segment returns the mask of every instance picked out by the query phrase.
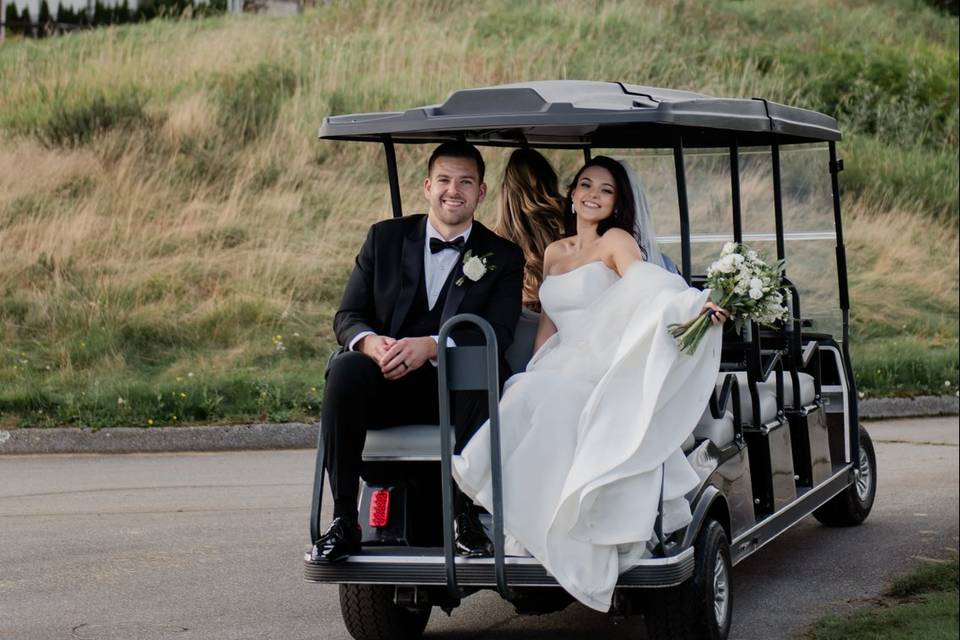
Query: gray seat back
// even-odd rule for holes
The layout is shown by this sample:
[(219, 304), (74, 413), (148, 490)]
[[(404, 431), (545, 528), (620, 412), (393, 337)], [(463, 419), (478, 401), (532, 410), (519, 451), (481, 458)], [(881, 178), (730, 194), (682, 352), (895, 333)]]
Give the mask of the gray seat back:
[(505, 357), (512, 373), (524, 371), (533, 353), (533, 346), (539, 322), (539, 314), (529, 310), (523, 309), (517, 324), (514, 336), (514, 340), (510, 347), (506, 350)]

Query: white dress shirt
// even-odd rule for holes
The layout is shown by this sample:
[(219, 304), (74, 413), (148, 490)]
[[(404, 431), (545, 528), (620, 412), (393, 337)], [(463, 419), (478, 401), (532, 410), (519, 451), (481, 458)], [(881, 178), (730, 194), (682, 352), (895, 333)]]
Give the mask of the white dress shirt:
[[(426, 223), (426, 235), (424, 245), (424, 279), (428, 304), (428, 309), (432, 310), (436, 303), (449, 276), (451, 271), (462, 258), (462, 254), (457, 251), (450, 249), (432, 253), (430, 249), (430, 238), (436, 238), (446, 240), (427, 218)], [(348, 349), (353, 351), (359, 341), (364, 337), (374, 333), (369, 331), (358, 333), (349, 344)], [(459, 237), (463, 237), (465, 244), (468, 240), (472, 229), (472, 224), (462, 233), (449, 240), (452, 241)], [(456, 346), (452, 340), (448, 338), (448, 346)], [(431, 360), (432, 365), (436, 366), (436, 360)], [(439, 338), (434, 334), (435, 341)]]
[[(430, 249), (430, 238), (436, 238), (445, 242), (447, 240), (434, 228), (429, 219), (426, 220), (426, 239), (424, 245), (424, 273), (428, 305), (428, 309), (432, 310), (452, 269), (462, 258), (462, 254), (452, 249), (444, 250), (433, 254)], [(449, 240), (453, 241), (460, 236), (466, 243), (472, 230), (472, 224), (461, 234)]]

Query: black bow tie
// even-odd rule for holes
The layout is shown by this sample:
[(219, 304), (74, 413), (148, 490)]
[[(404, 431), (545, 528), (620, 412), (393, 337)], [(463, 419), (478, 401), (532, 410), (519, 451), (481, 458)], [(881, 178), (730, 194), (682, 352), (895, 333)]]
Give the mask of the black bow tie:
[(451, 241), (445, 241), (435, 237), (431, 237), (429, 243), (431, 253), (435, 254), (447, 249), (455, 250), (459, 253), (463, 253), (465, 242), (464, 238), (460, 236)]

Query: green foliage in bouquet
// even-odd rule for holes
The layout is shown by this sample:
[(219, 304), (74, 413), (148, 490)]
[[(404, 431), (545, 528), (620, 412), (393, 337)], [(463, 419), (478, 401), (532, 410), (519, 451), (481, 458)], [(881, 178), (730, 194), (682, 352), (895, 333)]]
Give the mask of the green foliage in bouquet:
[[(718, 260), (707, 269), (707, 285), (711, 290), (711, 299), (722, 308), (731, 313), (738, 332), (746, 320), (752, 320), (765, 325), (771, 325), (788, 319), (788, 314), (780, 288), (784, 261), (779, 261), (771, 268), (757, 252), (742, 244), (730, 242), (725, 245)], [(710, 324), (712, 312), (706, 311), (687, 323), (670, 325), (669, 330), (683, 352), (693, 353)]]

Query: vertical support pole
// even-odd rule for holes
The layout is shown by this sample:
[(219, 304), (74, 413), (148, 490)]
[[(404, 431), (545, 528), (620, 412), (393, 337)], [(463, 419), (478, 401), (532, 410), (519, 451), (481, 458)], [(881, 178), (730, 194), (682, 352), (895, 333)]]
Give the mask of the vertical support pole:
[[(831, 177), (832, 197), (835, 220), (836, 246), (838, 263), (839, 293), (840, 308), (845, 312), (849, 311), (849, 298), (845, 254), (841, 213), (841, 207), (838, 174), (842, 169), (842, 162), (838, 162), (835, 142), (831, 141), (829, 145), (829, 169)], [(847, 326), (845, 322), (843, 340), (847, 342)]]
[(397, 165), (395, 150), (391, 136), (385, 135), (382, 139), (386, 159), (391, 197), (391, 201), (393, 217), (398, 218), (403, 216)]
[(682, 275), (689, 285), (692, 270), (691, 261), (690, 231), (688, 201), (687, 196), (682, 136), (678, 136), (674, 149), (675, 170), (676, 176), (680, 222)]
[(740, 179), (738, 142), (735, 136), (729, 150), (730, 157), (731, 192), (732, 206), (733, 235), (735, 243), (742, 243), (742, 225)]
[(843, 168), (842, 161), (838, 161), (835, 141), (829, 141), (829, 169), (831, 177), (832, 196), (835, 220), (836, 247), (839, 293), (839, 300), (842, 316), (842, 352), (847, 378), (849, 415), (848, 420), (851, 459), (854, 464), (859, 464), (859, 426), (858, 397), (849, 350), (849, 298), (846, 262), (842, 223), (840, 195), (838, 174)]
[(591, 151), (590, 147), (584, 147), (582, 150), (583, 154), (583, 158), (584, 164), (590, 162), (591, 158)]
[(780, 148), (778, 143), (774, 142), (771, 146), (772, 176), (773, 182), (774, 204), (774, 209), (776, 229), (776, 248), (778, 261), (785, 258), (784, 228), (782, 196), (781, 170), (780, 157)]

